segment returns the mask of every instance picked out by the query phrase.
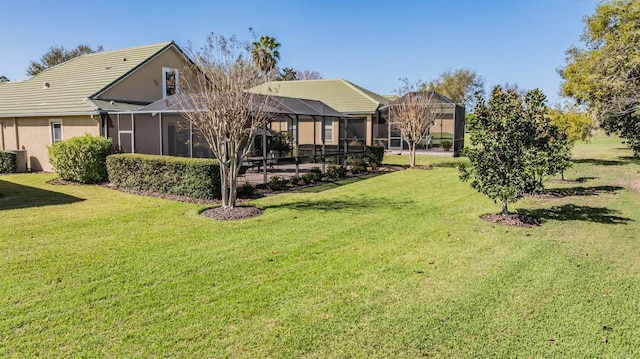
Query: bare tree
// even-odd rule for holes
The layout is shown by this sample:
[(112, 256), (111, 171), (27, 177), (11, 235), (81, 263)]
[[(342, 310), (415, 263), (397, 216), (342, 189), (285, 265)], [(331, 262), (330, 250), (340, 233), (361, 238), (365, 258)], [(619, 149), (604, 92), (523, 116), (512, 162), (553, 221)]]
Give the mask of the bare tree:
[(400, 97), (390, 104), (390, 123), (401, 132), (402, 136), (409, 146), (410, 164), (411, 168), (415, 167), (415, 163), (416, 147), (418, 143), (429, 135), (429, 129), (434, 123), (439, 113), (440, 105), (434, 98), (434, 92), (425, 90), (426, 87), (420, 81), (414, 84), (409, 82), (407, 79), (403, 79), (403, 85), (396, 91)]
[(270, 120), (269, 104), (270, 96), (248, 93), (244, 91), (258, 84), (261, 70), (253, 61), (251, 53), (251, 46), (248, 42), (239, 40), (234, 36), (227, 38), (221, 35), (209, 34), (205, 45), (194, 51), (192, 47), (186, 51), (194, 61), (186, 67), (180, 83), (181, 111), (184, 117), (188, 119), (203, 136), (211, 147), (213, 153), (220, 163), (220, 170), (222, 201), (222, 207), (226, 209), (236, 207), (237, 179), (242, 163), (252, 150), (253, 140), (259, 128)]
[(308, 69), (304, 69), (306, 70), (302, 70), (296, 71), (296, 80), (312, 80), (323, 79), (323, 77), (319, 72), (310, 70)]

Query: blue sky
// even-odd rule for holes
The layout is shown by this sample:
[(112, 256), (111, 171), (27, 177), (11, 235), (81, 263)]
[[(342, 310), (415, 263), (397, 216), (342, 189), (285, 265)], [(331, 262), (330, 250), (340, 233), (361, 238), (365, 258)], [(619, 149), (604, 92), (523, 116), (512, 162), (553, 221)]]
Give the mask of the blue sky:
[(188, 43), (201, 44), (210, 32), (250, 39), (249, 26), (261, 34), (273, 36), (282, 43), (280, 66), (319, 71), (325, 78), (343, 78), (380, 94), (389, 94), (399, 87), (401, 78), (429, 81), (446, 69), (469, 68), (485, 78), (487, 87), (508, 82), (525, 89), (541, 88), (552, 102), (559, 100), (558, 91), (561, 80), (555, 70), (564, 65), (564, 51), (572, 45), (579, 45), (579, 37), (585, 27), (581, 18), (594, 12), (598, 0), (508, 0), (340, 1), (253, 1), (166, 1), (162, 0), (146, 1), (128, 0), (92, 1), (0, 0), (0, 74), (12, 80), (23, 80), (30, 60), (36, 60), (54, 44), (72, 48), (81, 43), (100, 45), (109, 50), (173, 40), (184, 48)]

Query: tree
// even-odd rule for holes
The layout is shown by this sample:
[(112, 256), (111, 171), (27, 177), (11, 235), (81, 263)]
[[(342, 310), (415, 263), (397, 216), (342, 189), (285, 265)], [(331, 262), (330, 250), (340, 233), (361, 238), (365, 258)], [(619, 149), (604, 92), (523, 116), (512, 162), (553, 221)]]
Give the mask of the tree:
[(79, 56), (86, 54), (103, 51), (103, 48), (100, 44), (95, 50), (86, 44), (79, 44), (77, 47), (71, 50), (67, 50), (61, 46), (53, 46), (41, 57), (39, 62), (31, 61), (28, 69), (27, 70), (27, 75), (34, 76), (48, 68), (67, 61)]
[(181, 112), (205, 138), (213, 153), (220, 163), (220, 170), (222, 201), (222, 207), (226, 209), (235, 207), (237, 191), (237, 177), (243, 162), (252, 150), (253, 140), (259, 128), (269, 121), (270, 96), (254, 94), (244, 91), (259, 83), (261, 69), (256, 66), (251, 55), (251, 47), (248, 42), (239, 40), (233, 36), (228, 38), (219, 35), (211, 34), (207, 37), (206, 45), (197, 50), (190, 49), (186, 50), (194, 62), (187, 65), (181, 80)]
[(477, 73), (469, 69), (459, 69), (455, 70), (448, 70), (441, 73), (437, 79), (433, 80), (426, 84), (426, 89), (430, 91), (435, 91), (447, 97), (457, 103), (464, 105), (468, 113), (472, 109), (475, 101), (475, 94), (479, 93), (484, 96), (484, 79), (476, 74)]
[(7, 82), (11, 81), (6, 77), (7, 76), (2, 75), (0, 75), (0, 83)]
[(282, 71), (275, 80), (278, 81), (291, 81), (296, 80), (297, 72), (297, 71), (292, 68), (288, 67), (286, 67), (282, 69)]
[(434, 124), (436, 118), (439, 113), (440, 106), (434, 99), (434, 92), (425, 90), (425, 86), (420, 82), (414, 84), (410, 83), (407, 79), (403, 79), (403, 85), (396, 91), (400, 97), (389, 105), (391, 125), (400, 131), (402, 136), (409, 147), (410, 167), (414, 169), (415, 165), (416, 147), (419, 142), (428, 136), (430, 127)]
[[(252, 45), (251, 52), (252, 58), (256, 66), (261, 69), (262, 73), (267, 77), (275, 70), (277, 69), (277, 63), (280, 57), (279, 48), (281, 45), (274, 37), (263, 35), (250, 44)], [(251, 28), (250, 30), (256, 39), (258, 37)]]
[(527, 92), (524, 97), (513, 90), (504, 91), (499, 85), (493, 89), (488, 103), (478, 96), (473, 120), (476, 131), (470, 136), (471, 146), (464, 150), (472, 165), (468, 168), (462, 164), (460, 168), (460, 178), (464, 181), (469, 181), (472, 187), (502, 205), (501, 215), (508, 215), (508, 204), (516, 201), (524, 194), (539, 190), (539, 184), (535, 176), (536, 165), (535, 158), (540, 134), (538, 126), (539, 120), (543, 119), (547, 109), (544, 94), (537, 89)]
[(310, 70), (308, 69), (304, 69), (306, 70), (298, 71), (296, 73), (296, 80), (312, 80), (323, 79), (323, 77), (319, 72)]
[(585, 30), (580, 39), (585, 43), (583, 48), (571, 47), (566, 54), (566, 66), (558, 71), (564, 80), (562, 87), (563, 94), (576, 99), (579, 105), (586, 105), (606, 132), (619, 134), (633, 151), (636, 156), (640, 156), (640, 20), (640, 2), (636, 0), (609, 0), (598, 5), (594, 15), (585, 18)]
[(553, 124), (566, 133), (570, 142), (574, 143), (578, 141), (586, 141), (590, 137), (594, 127), (594, 122), (591, 115), (579, 109), (579, 107), (575, 105), (569, 105), (561, 106), (557, 105), (549, 109), (547, 114)]

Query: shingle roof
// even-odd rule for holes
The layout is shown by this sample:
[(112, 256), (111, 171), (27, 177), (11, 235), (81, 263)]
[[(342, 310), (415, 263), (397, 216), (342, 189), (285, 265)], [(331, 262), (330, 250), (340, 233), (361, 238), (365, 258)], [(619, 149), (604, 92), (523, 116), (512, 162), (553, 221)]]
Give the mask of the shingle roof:
[[(91, 101), (93, 96), (130, 73), (155, 55), (174, 44), (172, 41), (157, 44), (111, 51), (88, 54), (76, 58), (50, 68), (27, 80), (18, 82), (7, 82), (0, 85), (0, 117), (11, 117), (43, 115), (50, 114), (96, 113), (99, 108), (110, 109), (102, 107), (112, 105), (108, 102)], [(122, 108), (123, 104), (119, 103), (117, 107)]]
[(326, 104), (336, 110), (348, 114), (357, 114), (374, 113), (381, 105), (385, 105), (389, 103), (388, 99), (373, 92), (363, 88), (343, 79), (331, 79), (327, 80), (278, 81), (264, 84), (254, 87), (248, 91), (258, 93), (268, 93), (279, 96), (318, 100)]

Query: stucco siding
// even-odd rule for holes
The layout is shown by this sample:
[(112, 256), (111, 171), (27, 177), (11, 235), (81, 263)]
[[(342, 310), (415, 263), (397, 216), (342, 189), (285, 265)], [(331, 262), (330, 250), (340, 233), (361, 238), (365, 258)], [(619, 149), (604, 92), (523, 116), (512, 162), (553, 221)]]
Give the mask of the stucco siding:
[[(175, 48), (171, 47), (151, 60), (143, 66), (103, 93), (98, 96), (99, 99), (106, 100), (112, 100), (128, 102), (135, 102), (148, 103), (156, 101), (163, 98), (163, 74), (162, 67), (179, 69), (179, 74), (185, 63), (184, 58)], [(180, 84), (180, 80), (178, 80), (178, 87)]]
[(95, 120), (88, 116), (82, 116), (80, 117), (35, 117), (21, 118), (17, 119), (17, 125), (20, 149), (25, 149), (27, 153), (28, 164), (31, 171), (41, 171), (50, 172), (54, 170), (49, 162), (48, 151), (48, 146), (52, 144), (51, 125), (51, 121), (62, 121), (62, 139), (65, 140), (74, 137), (83, 135), (87, 133), (95, 136), (99, 134), (100, 129), (99, 125), (99, 121)]

